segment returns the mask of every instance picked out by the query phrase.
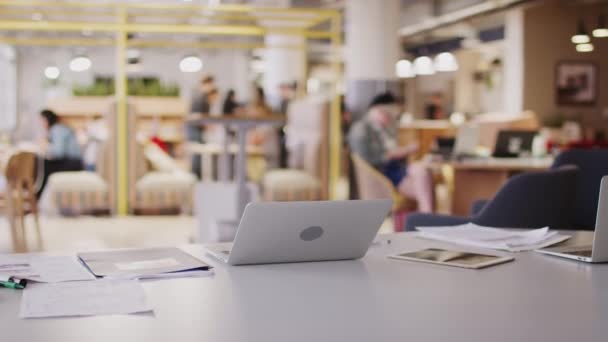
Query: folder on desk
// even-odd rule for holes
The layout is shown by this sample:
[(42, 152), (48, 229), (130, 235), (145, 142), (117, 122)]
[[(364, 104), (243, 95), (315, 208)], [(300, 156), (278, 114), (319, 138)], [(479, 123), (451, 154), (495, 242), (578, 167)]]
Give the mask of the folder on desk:
[(80, 253), (78, 256), (94, 275), (98, 277), (125, 278), (135, 278), (145, 276), (149, 276), (182, 272), (201, 271), (206, 271), (210, 269), (209, 265), (194, 257), (178, 248), (147, 248), (145, 249), (128, 249), (105, 251), (86, 253)]

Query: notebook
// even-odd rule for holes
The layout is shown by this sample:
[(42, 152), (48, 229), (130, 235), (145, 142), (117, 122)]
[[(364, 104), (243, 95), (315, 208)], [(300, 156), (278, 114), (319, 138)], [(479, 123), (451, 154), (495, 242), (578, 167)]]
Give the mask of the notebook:
[(195, 270), (204, 271), (211, 269), (209, 265), (194, 257), (178, 248), (171, 248), (122, 249), (85, 253), (79, 253), (78, 256), (93, 274), (98, 277), (110, 277), (115, 278), (147, 276), (171, 273), (195, 271)]

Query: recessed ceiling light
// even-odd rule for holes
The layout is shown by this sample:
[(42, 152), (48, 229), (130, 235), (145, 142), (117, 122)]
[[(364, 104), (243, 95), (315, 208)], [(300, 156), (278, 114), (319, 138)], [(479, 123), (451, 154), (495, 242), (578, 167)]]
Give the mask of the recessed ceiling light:
[(80, 72), (88, 70), (91, 67), (92, 63), (90, 59), (88, 57), (84, 56), (77, 56), (70, 61), (69, 66), (70, 70), (77, 72)]
[(47, 66), (44, 70), (44, 74), (46, 78), (53, 80), (59, 78), (60, 74), (60, 70), (58, 67), (54, 66)]
[(199, 57), (190, 55), (192, 56), (187, 56), (182, 59), (179, 64), (179, 69), (181, 70), (179, 71), (192, 73), (193, 72), (197, 72), (201, 70), (203, 65), (202, 61)]

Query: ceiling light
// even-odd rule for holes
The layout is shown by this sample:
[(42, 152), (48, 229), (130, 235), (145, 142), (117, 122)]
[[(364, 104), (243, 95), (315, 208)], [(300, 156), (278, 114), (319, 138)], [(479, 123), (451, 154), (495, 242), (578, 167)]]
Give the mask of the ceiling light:
[(435, 70), (442, 72), (449, 72), (458, 70), (458, 63), (455, 57), (452, 53), (448, 52), (443, 52), (436, 56), (434, 60), (434, 64)]
[(417, 75), (431, 75), (435, 73), (433, 62), (431, 58), (427, 56), (420, 56), (415, 59), (413, 64), (415, 73)]
[(203, 64), (200, 58), (196, 56), (188, 56), (186, 57), (185, 57), (180, 61), (179, 66), (180, 71), (185, 72), (189, 72), (189, 73), (201, 71)]
[(77, 56), (70, 61), (69, 66), (70, 70), (71, 70), (75, 72), (80, 72), (88, 70), (91, 66), (92, 64), (91, 60), (88, 57), (84, 56)]
[(585, 28), (584, 22), (581, 18), (578, 23), (577, 29), (577, 33), (571, 37), (571, 39), (572, 43), (577, 44), (583, 44), (588, 43), (590, 42), (590, 38)]
[(397, 62), (395, 66), (396, 71), (396, 75), (401, 78), (411, 78), (415, 77), (415, 74), (412, 63), (409, 60), (403, 59)]
[(608, 27), (606, 24), (605, 16), (601, 14), (598, 18), (598, 26), (593, 30), (592, 35), (597, 38), (603, 38), (608, 37)]
[(58, 67), (54, 66), (47, 66), (44, 70), (44, 74), (47, 79), (55, 80), (55, 79), (59, 78), (60, 74), (60, 70)]
[(581, 52), (591, 52), (595, 49), (594, 48), (593, 44), (589, 43), (584, 43), (586, 44), (577, 44), (576, 47), (576, 51)]

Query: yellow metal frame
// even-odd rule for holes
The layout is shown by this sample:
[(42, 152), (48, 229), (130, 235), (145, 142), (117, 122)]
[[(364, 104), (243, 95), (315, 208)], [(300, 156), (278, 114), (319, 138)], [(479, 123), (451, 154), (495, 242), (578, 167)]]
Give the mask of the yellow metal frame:
[[(336, 188), (340, 174), (341, 146), (341, 118), (338, 86), (342, 73), (342, 67), (338, 53), (341, 47), (341, 13), (335, 9), (263, 8), (246, 5), (199, 6), (192, 4), (178, 4), (102, 2), (79, 2), (20, 0), (0, 0), (0, 32), (28, 31), (33, 32), (99, 32), (114, 33), (114, 39), (107, 37), (26, 37), (0, 36), (0, 43), (15, 45), (29, 45), (54, 46), (65, 45), (88, 46), (116, 46), (116, 74), (115, 81), (117, 108), (117, 205), (118, 215), (126, 215), (128, 211), (128, 128), (126, 50), (130, 47), (150, 48), (167, 47), (182, 47), (208, 49), (254, 49), (268, 47), (264, 44), (252, 42), (179, 42), (168, 40), (128, 40), (128, 34), (133, 33), (181, 34), (194, 35), (260, 37), (270, 34), (292, 35), (304, 37), (304, 44), (293, 46), (271, 46), (275, 48), (297, 49), (304, 56), (301, 68), (303, 75), (301, 93), (305, 92), (308, 69), (307, 57), (308, 39), (328, 39), (333, 49), (331, 65), (336, 77), (331, 103), (329, 181), (331, 199), (337, 197)], [(217, 19), (218, 23), (186, 23), (189, 19)], [(44, 16), (42, 20), (22, 19), (38, 12)], [(330, 25), (329, 31), (314, 28), (327, 21)], [(255, 24), (260, 21), (273, 22), (272, 27)], [(52, 16), (63, 16), (71, 19), (54, 20)], [(163, 19), (165, 22), (154, 22), (153, 18)], [(167, 24), (167, 19), (177, 21)]]

